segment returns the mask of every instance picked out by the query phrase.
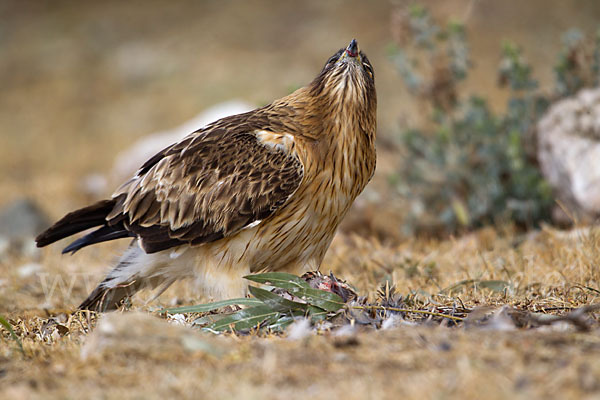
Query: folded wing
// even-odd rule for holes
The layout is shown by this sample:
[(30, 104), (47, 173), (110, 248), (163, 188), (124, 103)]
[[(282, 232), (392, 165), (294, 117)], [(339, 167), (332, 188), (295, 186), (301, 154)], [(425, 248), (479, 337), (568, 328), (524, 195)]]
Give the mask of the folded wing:
[[(304, 172), (303, 166), (295, 151), (295, 146), (289, 135), (254, 129), (242, 125), (235, 128), (215, 126), (207, 130), (194, 133), (178, 143), (162, 151), (145, 163), (135, 177), (121, 187), (102, 207), (92, 206), (69, 214), (37, 238), (38, 245), (42, 246), (80, 231), (69, 227), (80, 226), (86, 229), (93, 225), (102, 227), (73, 243), (64, 251), (75, 251), (87, 245), (120, 237), (137, 236), (144, 250), (149, 254), (183, 244), (199, 244), (213, 241), (231, 235), (252, 224), (258, 223), (278, 210), (294, 193), (301, 183)], [(272, 142), (279, 136), (286, 138), (286, 146), (271, 145), (260, 139), (266, 134)], [(104, 218), (98, 218), (99, 210), (105, 213)], [(94, 213), (92, 218), (87, 214), (86, 209)], [(66, 220), (70, 215), (79, 218)]]

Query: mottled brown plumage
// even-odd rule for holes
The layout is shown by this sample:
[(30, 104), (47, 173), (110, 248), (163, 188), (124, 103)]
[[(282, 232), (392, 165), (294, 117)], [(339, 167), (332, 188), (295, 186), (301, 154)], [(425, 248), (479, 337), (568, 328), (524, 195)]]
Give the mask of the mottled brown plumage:
[(103, 310), (116, 308), (122, 299), (143, 287), (159, 287), (161, 292), (177, 279), (193, 276), (206, 294), (215, 298), (244, 295), (246, 287), (241, 276), (250, 272), (266, 270), (285, 270), (296, 273), (318, 268), (341, 220), (374, 173), (375, 165), (376, 97), (372, 67), (353, 39), (349, 46), (333, 55), (311, 84), (263, 108), (219, 120), (199, 130), (160, 152), (145, 163), (134, 177), (115, 192), (111, 198), (67, 215), (36, 238), (39, 247), (92, 227), (100, 228), (70, 244), (63, 252), (74, 252), (87, 245), (123, 237), (137, 238), (117, 266), (79, 308)]

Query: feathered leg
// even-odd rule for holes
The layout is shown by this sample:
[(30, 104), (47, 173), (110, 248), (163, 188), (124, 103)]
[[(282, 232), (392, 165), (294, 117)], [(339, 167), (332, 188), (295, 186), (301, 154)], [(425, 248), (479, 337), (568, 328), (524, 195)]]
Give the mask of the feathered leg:
[(141, 250), (135, 241), (122, 256), (117, 265), (80, 305), (78, 309), (90, 310), (101, 312), (116, 310), (121, 306), (126, 298), (131, 297), (140, 290), (145, 288), (154, 289), (160, 287), (159, 294), (168, 288), (179, 277), (161, 273), (166, 265), (165, 255), (160, 253), (148, 255)]

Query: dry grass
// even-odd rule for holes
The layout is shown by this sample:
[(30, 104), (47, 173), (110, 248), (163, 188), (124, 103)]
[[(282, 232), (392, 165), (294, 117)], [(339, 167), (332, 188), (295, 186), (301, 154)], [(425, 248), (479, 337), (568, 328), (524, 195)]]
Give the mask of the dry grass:
[[(0, 354), (3, 394), (10, 398), (53, 397), (156, 397), (167, 396), (231, 398), (334, 398), (343, 393), (347, 398), (436, 397), (482, 398), (582, 397), (600, 394), (600, 386), (596, 378), (600, 372), (600, 337), (595, 313), (590, 315), (591, 331), (580, 331), (566, 323), (524, 330), (509, 324), (445, 327), (438, 324), (400, 325), (384, 332), (362, 327), (343, 337), (332, 332), (291, 341), (284, 337), (230, 336), (220, 337), (177, 326), (147, 312), (159, 305), (190, 304), (201, 302), (185, 284), (166, 292), (159, 300), (148, 305), (136, 300), (133, 312), (103, 316), (107, 321), (105, 326), (89, 335), (94, 316), (67, 313), (87, 292), (85, 279), (74, 279), (72, 292), (57, 290), (48, 298), (44, 296), (39, 273), (24, 277), (12, 273), (2, 287), (1, 312), (10, 319), (23, 343), (24, 351), (21, 355), (5, 330)], [(468, 308), (509, 305), (518, 310), (541, 311), (561, 315), (569, 309), (598, 302), (598, 252), (600, 230), (585, 228), (565, 233), (549, 228), (520, 239), (509, 233), (486, 229), (459, 239), (438, 242), (417, 240), (394, 247), (357, 237), (337, 236), (325, 265), (357, 287), (361, 294), (373, 294), (385, 279), (393, 280), (402, 294), (412, 292), (429, 305), (460, 303)], [(40, 262), (47, 277), (68, 276), (102, 269), (103, 259), (116, 249), (106, 246), (94, 254), (81, 254), (72, 259), (58, 257), (54, 248), (42, 253)], [(510, 289), (500, 292), (460, 285), (452, 291), (447, 290), (458, 282), (471, 279), (507, 281)], [(53, 322), (48, 323), (48, 315), (57, 315), (60, 331)], [(3, 262), (2, 271), (15, 270), (7, 266), (19, 261)]]

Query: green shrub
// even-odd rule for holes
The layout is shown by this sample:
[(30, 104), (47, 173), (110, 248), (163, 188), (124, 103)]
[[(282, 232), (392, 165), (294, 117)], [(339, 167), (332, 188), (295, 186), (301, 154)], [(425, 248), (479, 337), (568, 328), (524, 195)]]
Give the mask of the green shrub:
[(391, 50), (391, 58), (411, 94), (424, 105), (423, 109), (430, 109), (430, 121), (425, 128), (405, 130), (399, 135), (405, 151), (397, 176), (390, 179), (399, 192), (410, 200), (404, 227), (405, 232), (450, 233), (500, 221), (514, 221), (517, 225), (527, 228), (549, 219), (553, 201), (550, 187), (543, 179), (536, 162), (535, 133), (536, 121), (554, 99), (574, 93), (583, 86), (597, 83), (600, 56), (598, 36), (591, 52), (584, 45), (584, 37), (573, 30), (567, 33), (555, 67), (556, 87), (553, 94), (544, 95), (539, 91), (537, 83), (517, 44), (505, 43), (502, 47), (502, 57), (498, 73), (498, 84), (508, 90), (510, 95), (505, 111), (496, 114), (489, 108), (485, 96), (460, 97), (460, 82), (467, 78), (471, 68), (466, 32), (462, 24), (454, 21), (441, 28), (424, 7), (415, 6), (399, 21), (405, 40)]

